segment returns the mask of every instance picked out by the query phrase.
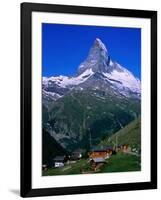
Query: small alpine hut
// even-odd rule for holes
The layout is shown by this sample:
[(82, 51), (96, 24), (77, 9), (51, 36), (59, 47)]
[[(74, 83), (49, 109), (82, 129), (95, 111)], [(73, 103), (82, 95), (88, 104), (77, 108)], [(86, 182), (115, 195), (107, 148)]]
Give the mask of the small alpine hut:
[(67, 160), (66, 156), (57, 156), (53, 159), (54, 167), (58, 168), (59, 167), (63, 167), (65, 162), (67, 161)]
[(117, 151), (121, 151), (122, 152), (127, 153), (131, 151), (131, 147), (127, 144), (122, 144), (117, 147)]
[(107, 152), (110, 156), (113, 154), (115, 154), (115, 150), (112, 148), (114, 147), (108, 146), (106, 147), (105, 148)]
[(80, 149), (73, 151), (73, 152), (70, 158), (70, 159), (74, 161), (78, 160), (82, 158), (82, 151)]
[(122, 151), (125, 153), (127, 153), (131, 151), (131, 149), (129, 145), (127, 144), (122, 144)]

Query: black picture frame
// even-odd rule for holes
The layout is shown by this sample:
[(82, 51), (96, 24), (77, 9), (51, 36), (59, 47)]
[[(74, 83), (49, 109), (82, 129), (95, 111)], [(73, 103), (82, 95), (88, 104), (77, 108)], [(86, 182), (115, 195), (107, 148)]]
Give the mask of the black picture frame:
[[(56, 5), (47, 4), (27, 3), (22, 3), (21, 6), (21, 196), (24, 197), (45, 196), (50, 195), (61, 195), (72, 194), (93, 193), (106, 192), (121, 191), (138, 190), (149, 189), (157, 189), (157, 12), (155, 11), (134, 10), (126, 9), (105, 8), (91, 7), (76, 6)], [(128, 17), (143, 18), (147, 18), (151, 20), (151, 181), (149, 182), (130, 183), (114, 184), (103, 185), (83, 186), (66, 187), (52, 188), (44, 188), (32, 189), (32, 181), (31, 177), (32, 169), (32, 160), (31, 156), (32, 150), (31, 146), (32, 134), (31, 125), (32, 104), (31, 100), (32, 94), (31, 88), (32, 82), (31, 66), (32, 56), (31, 40), (32, 42), (31, 30), (32, 11), (43, 12), (69, 13), (82, 14), (93, 15), (116, 16)]]

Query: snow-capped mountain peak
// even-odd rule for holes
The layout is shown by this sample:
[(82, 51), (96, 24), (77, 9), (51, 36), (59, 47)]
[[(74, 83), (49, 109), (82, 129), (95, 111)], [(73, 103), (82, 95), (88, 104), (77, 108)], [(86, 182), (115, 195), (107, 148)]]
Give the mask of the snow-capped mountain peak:
[(107, 52), (106, 46), (104, 44), (99, 38), (96, 38), (95, 41), (95, 45), (98, 45), (99, 48), (104, 51)]
[(83, 63), (82, 62), (78, 68), (78, 74), (80, 74), (86, 70), (86, 69), (91, 68), (92, 68), (93, 72), (104, 71), (104, 73), (106, 69), (104, 68), (109, 61), (110, 61), (110, 57), (108, 56), (108, 52), (106, 47), (103, 43), (99, 38), (96, 38), (93, 44), (85, 61)]
[[(116, 90), (120, 93), (126, 96), (127, 96), (132, 93), (139, 97), (140, 97), (141, 89), (141, 84), (139, 79), (134, 76), (131, 72), (116, 62), (112, 60), (108, 54), (107, 48), (99, 38), (96, 38), (93, 44), (85, 61), (78, 66), (78, 71), (77, 75), (72, 77), (65, 76), (59, 75), (61, 76), (51, 77), (43, 77), (43, 89), (47, 91), (47, 92), (53, 92), (57, 91), (58, 95), (61, 96), (66, 93), (66, 92), (79, 87), (79, 85), (81, 89), (86, 88), (87, 85), (92, 88), (93, 87), (97, 87), (97, 83), (99, 85), (103, 85), (105, 91), (107, 86), (108, 87), (112, 87), (116, 92)], [(59, 90), (61, 91), (59, 94)]]

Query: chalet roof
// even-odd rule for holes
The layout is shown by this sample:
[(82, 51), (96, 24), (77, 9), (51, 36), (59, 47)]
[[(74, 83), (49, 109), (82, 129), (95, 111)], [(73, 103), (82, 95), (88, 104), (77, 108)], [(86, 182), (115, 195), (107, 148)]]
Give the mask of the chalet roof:
[(76, 155), (78, 156), (82, 153), (80, 152), (73, 152), (72, 155)]
[(94, 147), (89, 151), (94, 152), (100, 152), (107, 151), (105, 149), (96, 147)]
[(89, 151), (94, 152), (104, 152), (108, 150), (112, 150), (114, 149), (110, 146), (102, 148), (93, 148)]
[(113, 147), (112, 146), (108, 146), (104, 148), (109, 149), (111, 149), (112, 151)]
[(70, 160), (77, 160), (79, 157), (79, 155), (73, 154), (75, 155), (71, 155)]
[(64, 156), (57, 156), (52, 160), (55, 161), (60, 161), (61, 162), (62, 161), (63, 163), (64, 159)]
[(82, 153), (82, 150), (81, 149), (77, 149), (72, 152), (74, 153)]
[(121, 143), (123, 144), (120, 144), (120, 146), (127, 146), (129, 145), (125, 143)]
[(99, 157), (91, 159), (96, 163), (105, 162), (105, 159), (101, 157)]

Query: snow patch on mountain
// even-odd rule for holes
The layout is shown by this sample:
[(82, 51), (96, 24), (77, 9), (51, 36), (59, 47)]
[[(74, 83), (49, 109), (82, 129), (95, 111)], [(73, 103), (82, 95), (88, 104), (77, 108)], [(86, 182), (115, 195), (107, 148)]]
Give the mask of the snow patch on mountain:
[(43, 100), (51, 101), (55, 101), (60, 98), (63, 96), (58, 94), (59, 93), (44, 91), (46, 90), (42, 90)]
[(78, 76), (74, 77), (62, 76), (62, 75), (55, 77), (48, 77), (50, 78), (44, 77), (43, 80), (43, 84), (45, 85), (50, 83), (48, 82), (53, 82), (61, 87), (62, 87), (66, 88), (65, 87), (78, 85), (82, 83), (88, 79), (88, 78), (92, 76), (94, 72), (93, 72), (91, 68), (89, 69), (88, 69)]
[(125, 89), (127, 88), (133, 92), (136, 93), (140, 93), (141, 88), (140, 84), (140, 80), (134, 77), (134, 75), (130, 72), (128, 70), (124, 69), (125, 70), (121, 71), (114, 70), (110, 73), (103, 73), (104, 76), (107, 77), (110, 82), (116, 86), (121, 89)]

